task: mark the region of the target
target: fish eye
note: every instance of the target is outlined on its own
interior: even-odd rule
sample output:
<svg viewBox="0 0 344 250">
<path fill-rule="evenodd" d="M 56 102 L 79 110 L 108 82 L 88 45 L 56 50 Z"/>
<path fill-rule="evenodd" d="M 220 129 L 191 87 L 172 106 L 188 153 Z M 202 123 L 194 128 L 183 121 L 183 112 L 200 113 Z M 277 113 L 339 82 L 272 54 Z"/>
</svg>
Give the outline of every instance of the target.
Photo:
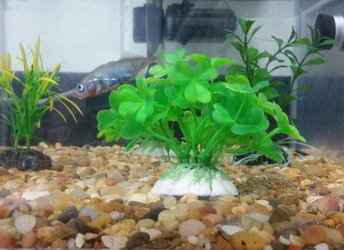
<svg viewBox="0 0 344 250">
<path fill-rule="evenodd" d="M 83 92 L 85 89 L 84 84 L 80 83 L 77 85 L 77 88 L 79 92 Z"/>
</svg>

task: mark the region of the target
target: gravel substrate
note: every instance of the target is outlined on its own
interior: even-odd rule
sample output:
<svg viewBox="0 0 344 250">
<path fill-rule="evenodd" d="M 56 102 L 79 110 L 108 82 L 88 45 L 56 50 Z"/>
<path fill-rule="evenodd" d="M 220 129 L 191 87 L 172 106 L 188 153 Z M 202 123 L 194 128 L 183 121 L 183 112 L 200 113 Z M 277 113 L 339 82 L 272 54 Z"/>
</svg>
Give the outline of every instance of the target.
<svg viewBox="0 0 344 250">
<path fill-rule="evenodd" d="M 293 160 L 291 166 L 282 168 L 271 166 L 232 166 L 231 162 L 225 163 L 221 168 L 230 175 L 239 192 L 238 196 L 199 197 L 192 194 L 177 196 L 158 195 L 151 192 L 153 185 L 170 165 L 157 157 L 134 155 L 117 146 L 109 147 L 64 147 L 60 144 L 50 146 L 43 143 L 35 149 L 51 156 L 54 170 L 44 170 L 36 172 L 0 168 L 0 248 L 103 248 L 126 249 L 235 249 L 293 250 L 310 249 L 323 250 L 344 249 L 344 167 L 320 156 L 311 155 Z"/>
</svg>

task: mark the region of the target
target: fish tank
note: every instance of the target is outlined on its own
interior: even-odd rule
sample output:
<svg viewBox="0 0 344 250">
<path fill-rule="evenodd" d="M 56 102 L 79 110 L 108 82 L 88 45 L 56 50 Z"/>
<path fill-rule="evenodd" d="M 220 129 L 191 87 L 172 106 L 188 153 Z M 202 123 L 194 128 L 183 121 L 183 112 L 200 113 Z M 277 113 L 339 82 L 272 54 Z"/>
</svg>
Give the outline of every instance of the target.
<svg viewBox="0 0 344 250">
<path fill-rule="evenodd" d="M 131 249 L 210 249 L 273 250 L 344 249 L 344 127 L 343 74 L 344 2 L 337 0 L 152 0 L 118 1 L 66 0 L 57 1 L 29 0 L 1 0 L 0 5 L 0 248 Z"/>
</svg>

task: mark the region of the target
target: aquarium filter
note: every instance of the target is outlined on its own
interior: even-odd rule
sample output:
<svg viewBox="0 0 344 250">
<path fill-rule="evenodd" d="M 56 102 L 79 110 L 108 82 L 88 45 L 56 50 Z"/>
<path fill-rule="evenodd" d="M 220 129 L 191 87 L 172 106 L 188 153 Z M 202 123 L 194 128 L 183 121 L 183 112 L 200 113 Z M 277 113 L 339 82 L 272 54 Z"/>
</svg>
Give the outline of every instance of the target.
<svg viewBox="0 0 344 250">
<path fill-rule="evenodd" d="M 195 8 L 188 1 L 184 1 L 180 4 L 172 4 L 166 8 L 165 13 L 162 7 L 152 3 L 146 4 L 142 7 L 138 7 L 134 8 L 134 41 L 138 43 L 143 42 L 161 42 L 164 40 L 173 41 L 177 41 L 184 45 L 190 41 L 197 42 L 223 42 L 227 33 L 230 31 L 234 31 L 236 27 L 236 18 L 233 11 L 228 8 L 223 8 L 219 9 L 213 8 L 208 9 L 202 8 Z"/>
<path fill-rule="evenodd" d="M 321 37 L 325 37 L 330 38 L 335 40 L 335 44 L 331 45 L 327 45 L 323 46 L 323 49 L 334 50 L 344 50 L 344 17 L 340 15 L 336 15 L 332 16 L 332 15 L 319 14 L 316 19 L 315 26 L 319 31 Z"/>
</svg>

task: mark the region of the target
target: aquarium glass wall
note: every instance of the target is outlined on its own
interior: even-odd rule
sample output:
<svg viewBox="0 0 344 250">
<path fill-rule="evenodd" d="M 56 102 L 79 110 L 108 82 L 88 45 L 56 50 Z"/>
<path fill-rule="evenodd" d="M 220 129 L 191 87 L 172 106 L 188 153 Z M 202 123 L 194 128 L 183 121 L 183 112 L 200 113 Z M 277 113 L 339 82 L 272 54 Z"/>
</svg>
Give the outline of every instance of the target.
<svg viewBox="0 0 344 250">
<path fill-rule="evenodd" d="M 152 56 L 161 57 L 163 52 L 170 52 L 183 47 L 189 53 L 202 53 L 215 57 L 224 57 L 240 60 L 240 52 L 231 44 L 235 39 L 227 34 L 242 34 L 237 19 L 249 19 L 256 20 L 254 27 L 262 26 L 252 39 L 251 44 L 260 51 L 275 52 L 278 44 L 273 37 L 287 40 L 293 29 L 305 38 L 312 36 L 306 25 L 314 25 L 319 14 L 334 16 L 341 15 L 342 9 L 341 1 L 294 1 L 290 0 L 270 1 L 142 1 L 58 1 L 51 3 L 43 1 L 2 1 L 1 3 L 1 52 L 13 54 L 13 67 L 20 77 L 23 67 L 14 59 L 20 55 L 19 42 L 27 49 L 33 46 L 39 37 L 41 42 L 41 52 L 45 68 L 53 68 L 56 64 L 61 63 L 59 86 L 62 92 L 74 89 L 83 77 L 97 67 L 105 63 L 129 57 Z M 299 100 L 291 101 L 286 108 L 310 144 L 320 147 L 342 148 L 343 144 L 342 118 L 343 104 L 341 96 L 341 49 L 322 50 L 326 64 L 307 67 L 308 74 L 300 76 L 295 82 L 293 93 Z M 96 139 L 96 112 L 108 106 L 108 93 L 82 100 L 73 99 L 84 113 L 83 117 L 77 114 L 78 124 L 74 123 L 72 117 L 66 112 L 67 124 L 62 120 L 56 112 L 48 112 L 41 121 L 38 137 L 50 143 L 59 142 L 68 145 L 95 145 L 103 143 L 101 139 Z M 282 67 L 270 73 L 274 79 L 288 84 L 292 74 L 289 68 Z M 1 143 L 6 146 L 11 142 L 7 127 L 2 126 L 1 135 Z M 295 46 L 290 49 L 301 57 L 307 52 L 304 46 Z M 6 108 L 2 106 L 2 111 L 6 113 Z"/>
</svg>

